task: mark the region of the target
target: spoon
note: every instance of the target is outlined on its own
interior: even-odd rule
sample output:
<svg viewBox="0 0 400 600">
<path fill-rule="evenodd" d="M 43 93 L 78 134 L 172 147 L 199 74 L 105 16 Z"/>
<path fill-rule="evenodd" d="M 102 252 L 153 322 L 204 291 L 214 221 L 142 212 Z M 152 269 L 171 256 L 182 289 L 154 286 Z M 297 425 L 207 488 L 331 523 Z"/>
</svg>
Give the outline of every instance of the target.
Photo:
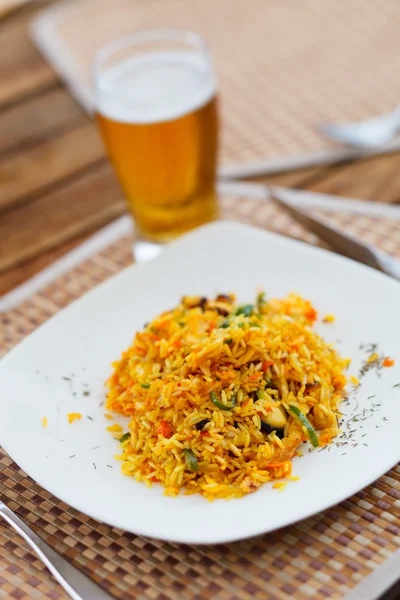
<svg viewBox="0 0 400 600">
<path fill-rule="evenodd" d="M 390 112 L 371 119 L 349 123 L 327 123 L 319 125 L 318 129 L 325 136 L 333 140 L 352 147 L 361 148 L 375 148 L 383 145 L 392 140 L 392 139 L 400 129 L 400 105 L 391 112 Z"/>
</svg>

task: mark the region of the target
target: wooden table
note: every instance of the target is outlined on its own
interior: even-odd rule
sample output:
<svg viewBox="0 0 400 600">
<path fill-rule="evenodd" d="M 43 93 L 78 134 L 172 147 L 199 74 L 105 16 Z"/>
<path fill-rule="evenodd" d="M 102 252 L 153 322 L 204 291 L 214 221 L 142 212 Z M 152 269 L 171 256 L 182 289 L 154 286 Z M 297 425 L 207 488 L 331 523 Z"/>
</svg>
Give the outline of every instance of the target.
<svg viewBox="0 0 400 600">
<path fill-rule="evenodd" d="M 95 126 L 70 95 L 29 39 L 28 26 L 33 14 L 49 2 L 38 0 L 0 20 L 0 294 L 7 292 L 77 245 L 94 232 L 122 214 L 125 210 L 122 194 L 106 157 Z M 265 182 L 383 202 L 400 202 L 400 153 L 332 167 L 308 169 L 267 178 Z M 387 597 L 395 598 L 397 592 L 391 591 Z"/>
<path fill-rule="evenodd" d="M 29 38 L 28 26 L 33 14 L 50 2 L 38 0 L 0 20 L 0 294 L 7 292 L 34 274 L 124 212 L 125 208 L 121 192 L 108 161 L 94 124 L 70 95 L 49 65 L 44 60 Z M 270 177 L 264 181 L 348 196 L 387 202 L 397 202 L 400 198 L 400 153 L 333 167 L 309 169 Z"/>
</svg>

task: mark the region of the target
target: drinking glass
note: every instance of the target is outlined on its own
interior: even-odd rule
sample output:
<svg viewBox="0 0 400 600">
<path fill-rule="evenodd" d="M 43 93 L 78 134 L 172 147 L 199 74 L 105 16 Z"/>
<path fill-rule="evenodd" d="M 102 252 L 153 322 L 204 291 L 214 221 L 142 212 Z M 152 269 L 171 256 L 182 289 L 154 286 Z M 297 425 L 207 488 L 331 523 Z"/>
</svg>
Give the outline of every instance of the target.
<svg viewBox="0 0 400 600">
<path fill-rule="evenodd" d="M 217 215 L 216 179 L 218 134 L 217 85 L 211 58 L 205 43 L 200 36 L 192 32 L 173 30 L 151 30 L 138 32 L 115 41 L 104 47 L 96 54 L 93 65 L 96 119 L 109 156 L 123 190 L 136 227 L 135 259 L 142 260 L 159 251 L 161 245 L 198 226 L 215 219 Z"/>
</svg>

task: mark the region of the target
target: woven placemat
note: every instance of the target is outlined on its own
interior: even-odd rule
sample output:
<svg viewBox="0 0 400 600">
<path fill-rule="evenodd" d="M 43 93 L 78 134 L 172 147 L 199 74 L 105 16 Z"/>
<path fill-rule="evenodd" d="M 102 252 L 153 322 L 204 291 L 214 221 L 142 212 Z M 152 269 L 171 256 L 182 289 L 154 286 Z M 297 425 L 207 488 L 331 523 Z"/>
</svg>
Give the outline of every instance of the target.
<svg viewBox="0 0 400 600">
<path fill-rule="evenodd" d="M 398 56 L 398 34 L 400 23 L 400 3 L 396 0 L 381 2 L 366 2 L 362 0 L 250 0 L 167 0 L 64 0 L 43 12 L 33 26 L 34 39 L 78 99 L 88 108 L 92 103 L 89 68 L 91 58 L 99 47 L 116 38 L 143 28 L 169 27 L 195 30 L 204 36 L 212 49 L 219 77 L 223 114 L 222 163 L 227 164 L 300 154 L 325 148 L 329 145 L 315 130 L 316 124 L 326 121 L 360 119 L 392 109 L 398 104 L 400 96 L 400 73 L 393 68 Z"/>
<path fill-rule="evenodd" d="M 271 534 L 235 543 L 216 546 L 187 546 L 146 539 L 101 524 L 61 502 L 25 475 L 13 461 L 0 450 L 0 491 L 5 493 L 8 503 L 57 550 L 118 598 L 124 599 L 181 600 L 209 599 L 234 600 L 266 599 L 297 600 L 331 598 L 339 600 L 368 575 L 378 573 L 380 566 L 400 552 L 400 466 L 396 467 L 372 485 L 339 505 L 304 521 Z M 0 317 L 0 348 L 4 353 L 56 312 L 87 291 L 131 263 L 131 237 L 125 236 L 103 250 L 88 257 L 71 271 L 61 276 L 23 302 Z M 0 597 L 43 600 L 63 598 L 64 594 L 40 563 L 14 532 L 0 522 Z M 271 203 L 231 196 L 222 199 L 224 217 L 264 227 L 315 243 L 316 239 Z M 400 257 L 400 225 L 386 219 L 331 212 L 327 215 L 359 235 L 369 236 L 373 242 L 385 241 L 388 250 Z M 380 583 L 380 592 L 388 584 L 385 580 Z"/>
</svg>

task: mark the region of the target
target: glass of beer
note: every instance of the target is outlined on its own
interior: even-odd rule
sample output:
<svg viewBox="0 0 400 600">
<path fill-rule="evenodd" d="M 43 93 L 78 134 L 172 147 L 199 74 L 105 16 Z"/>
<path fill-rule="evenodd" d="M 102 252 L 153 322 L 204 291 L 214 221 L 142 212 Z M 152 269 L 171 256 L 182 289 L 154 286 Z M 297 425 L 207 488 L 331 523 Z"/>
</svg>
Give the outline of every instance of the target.
<svg viewBox="0 0 400 600">
<path fill-rule="evenodd" d="M 137 241 L 134 248 L 136 258 L 140 258 L 139 245 L 158 247 L 187 231 L 217 218 L 216 182 L 218 127 L 216 80 L 210 55 L 204 41 L 196 33 L 173 30 L 150 30 L 138 32 L 115 41 L 100 50 L 94 60 L 95 111 L 97 120 L 107 151 L 123 189 L 137 229 Z"/>
</svg>

